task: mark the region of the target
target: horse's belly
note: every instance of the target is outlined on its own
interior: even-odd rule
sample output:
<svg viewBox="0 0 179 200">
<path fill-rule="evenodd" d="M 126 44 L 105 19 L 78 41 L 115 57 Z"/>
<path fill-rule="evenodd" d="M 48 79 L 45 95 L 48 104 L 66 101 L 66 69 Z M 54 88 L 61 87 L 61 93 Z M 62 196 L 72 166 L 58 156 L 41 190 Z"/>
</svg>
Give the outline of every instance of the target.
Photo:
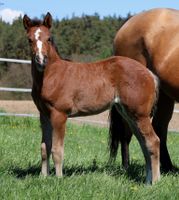
<svg viewBox="0 0 179 200">
<path fill-rule="evenodd" d="M 161 84 L 161 87 L 164 92 L 174 100 L 178 102 L 179 102 L 179 85 L 177 86 L 172 86 L 172 84 L 169 84 L 164 82 L 164 83 Z"/>
<path fill-rule="evenodd" d="M 71 113 L 68 114 L 68 117 L 73 117 L 86 116 L 95 115 L 107 110 L 109 108 L 110 104 L 109 103 L 104 106 L 102 107 L 82 107 L 78 109 L 74 108 L 76 109 L 72 109 Z"/>
<path fill-rule="evenodd" d="M 156 73 L 159 78 L 162 90 L 167 94 L 174 99 L 174 100 L 179 101 L 179 66 L 176 61 L 176 58 L 174 57 L 172 57 L 165 62 L 160 64 L 154 62 L 153 69 Z"/>
<path fill-rule="evenodd" d="M 71 112 L 69 116 L 85 116 L 89 115 L 98 114 L 106 110 L 110 107 L 110 105 L 114 98 L 114 89 L 110 87 L 109 86 L 108 90 L 104 90 L 103 92 L 97 93 L 94 91 L 89 91 L 89 92 L 84 94 L 84 92 L 82 96 L 75 96 L 73 99 L 73 108 L 72 106 Z"/>
<path fill-rule="evenodd" d="M 84 101 L 79 101 L 78 103 L 74 104 L 74 106 L 71 111 L 70 116 L 84 116 L 98 114 L 108 109 L 109 108 L 112 101 L 112 99 L 113 98 L 109 97 L 105 99 L 102 99 L 99 101 L 94 98 L 94 99 L 89 98 L 88 100 Z"/>
</svg>

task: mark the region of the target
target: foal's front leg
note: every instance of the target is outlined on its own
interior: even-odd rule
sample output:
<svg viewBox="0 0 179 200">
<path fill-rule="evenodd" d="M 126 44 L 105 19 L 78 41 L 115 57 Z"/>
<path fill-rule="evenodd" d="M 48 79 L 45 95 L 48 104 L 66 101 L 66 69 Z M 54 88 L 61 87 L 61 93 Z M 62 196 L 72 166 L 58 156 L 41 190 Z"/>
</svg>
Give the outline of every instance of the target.
<svg viewBox="0 0 179 200">
<path fill-rule="evenodd" d="M 41 173 L 42 175 L 47 176 L 49 173 L 49 158 L 51 153 L 52 139 L 52 128 L 51 123 L 49 118 L 41 113 L 40 114 L 40 120 L 42 132 L 42 136 L 41 151 L 42 162 Z"/>
<path fill-rule="evenodd" d="M 159 139 L 155 133 L 152 126 L 150 122 L 150 118 L 148 117 L 143 117 L 145 118 L 141 118 L 137 121 L 138 133 L 136 133 L 136 135 L 139 141 L 143 151 L 146 162 L 146 171 L 147 175 L 146 178 L 146 182 L 151 184 L 152 183 L 156 182 L 160 177 L 160 172 L 159 151 L 160 143 Z"/>
<path fill-rule="evenodd" d="M 55 166 L 56 176 L 61 176 L 63 175 L 62 172 L 63 159 L 64 149 L 64 145 L 65 127 L 67 118 L 66 114 L 59 112 L 54 109 L 53 109 L 51 113 L 51 120 L 53 128 L 52 139 L 52 156 Z"/>
</svg>

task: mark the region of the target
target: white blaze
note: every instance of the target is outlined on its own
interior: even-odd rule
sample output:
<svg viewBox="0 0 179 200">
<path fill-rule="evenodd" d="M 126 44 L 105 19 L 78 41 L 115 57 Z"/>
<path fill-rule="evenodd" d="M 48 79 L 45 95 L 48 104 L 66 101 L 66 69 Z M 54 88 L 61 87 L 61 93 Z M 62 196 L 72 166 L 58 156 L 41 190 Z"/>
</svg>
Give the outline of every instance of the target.
<svg viewBox="0 0 179 200">
<path fill-rule="evenodd" d="M 34 35 L 35 33 L 35 38 L 37 42 L 37 46 L 39 58 L 40 58 L 40 62 L 43 63 L 43 59 L 42 48 L 42 41 L 39 40 L 40 34 L 40 32 L 42 32 L 39 27 L 35 32 Z"/>
<path fill-rule="evenodd" d="M 120 103 L 120 99 L 119 96 L 116 96 L 114 100 L 114 103 L 118 103 L 116 104 Z"/>
</svg>

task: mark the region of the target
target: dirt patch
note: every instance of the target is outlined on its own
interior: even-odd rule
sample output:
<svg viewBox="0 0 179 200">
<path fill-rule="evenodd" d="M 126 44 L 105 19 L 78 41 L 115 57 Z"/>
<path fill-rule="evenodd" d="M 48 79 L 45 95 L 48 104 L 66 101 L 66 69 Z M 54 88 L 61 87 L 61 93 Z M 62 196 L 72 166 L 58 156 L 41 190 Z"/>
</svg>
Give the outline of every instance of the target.
<svg viewBox="0 0 179 200">
<path fill-rule="evenodd" d="M 1 100 L 0 102 L 0 106 L 1 112 L 6 111 L 4 112 L 13 113 L 22 113 L 33 114 L 38 115 L 38 110 L 37 110 L 35 105 L 34 105 L 33 101 L 5 101 Z M 95 124 L 105 126 L 108 124 L 108 111 L 107 111 L 100 114 L 86 117 L 80 117 L 71 119 L 71 121 L 80 123 L 84 123 Z M 179 113 L 174 113 L 171 122 L 170 120 L 169 129 L 172 130 L 179 130 Z M 175 104 L 175 109 L 179 109 L 179 104 Z M 82 121 L 84 122 L 81 122 Z"/>
<path fill-rule="evenodd" d="M 0 106 L 1 112 L 4 111 L 10 113 L 23 113 L 32 114 L 30 113 L 34 114 L 38 114 L 38 110 L 36 108 L 35 103 L 34 105 L 33 101 L 17 101 L 5 100 L 1 100 L 0 102 Z"/>
</svg>

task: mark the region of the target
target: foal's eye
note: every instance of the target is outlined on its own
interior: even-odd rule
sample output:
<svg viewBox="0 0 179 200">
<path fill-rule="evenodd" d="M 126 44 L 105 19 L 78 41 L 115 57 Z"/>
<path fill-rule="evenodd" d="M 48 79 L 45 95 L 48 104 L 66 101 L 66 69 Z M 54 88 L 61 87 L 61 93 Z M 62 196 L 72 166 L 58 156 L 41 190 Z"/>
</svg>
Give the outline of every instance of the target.
<svg viewBox="0 0 179 200">
<path fill-rule="evenodd" d="M 31 45 L 33 41 L 31 40 L 33 39 L 28 39 L 28 40 Z"/>
<path fill-rule="evenodd" d="M 48 38 L 48 42 L 51 42 L 51 38 Z"/>
</svg>

